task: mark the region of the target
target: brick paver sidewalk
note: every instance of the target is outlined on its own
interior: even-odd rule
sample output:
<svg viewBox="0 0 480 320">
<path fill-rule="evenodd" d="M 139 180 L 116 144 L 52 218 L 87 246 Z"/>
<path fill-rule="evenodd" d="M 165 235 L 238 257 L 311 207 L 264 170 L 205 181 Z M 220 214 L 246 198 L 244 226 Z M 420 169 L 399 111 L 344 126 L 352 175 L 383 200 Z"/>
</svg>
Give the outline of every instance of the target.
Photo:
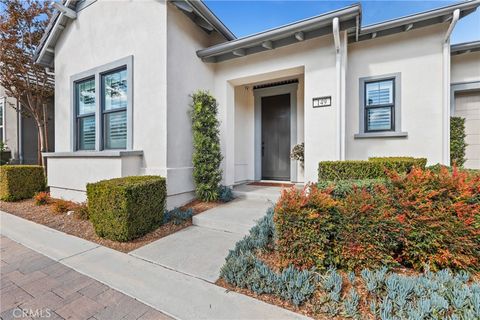
<svg viewBox="0 0 480 320">
<path fill-rule="evenodd" d="M 79 273 L 57 262 L 1 235 L 0 242 L 0 270 L 1 274 L 0 285 L 0 318 L 4 320 L 11 319 L 58 319 L 99 320 L 110 319 L 114 320 L 147 319 L 171 319 L 158 311 L 97 281 Z"/>
</svg>

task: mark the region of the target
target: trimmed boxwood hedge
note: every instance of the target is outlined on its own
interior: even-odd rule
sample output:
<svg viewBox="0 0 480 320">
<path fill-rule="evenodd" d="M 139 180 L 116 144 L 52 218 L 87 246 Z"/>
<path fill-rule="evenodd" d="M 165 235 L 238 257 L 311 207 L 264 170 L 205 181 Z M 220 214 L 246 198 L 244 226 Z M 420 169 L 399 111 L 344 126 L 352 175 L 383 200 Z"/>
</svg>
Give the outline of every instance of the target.
<svg viewBox="0 0 480 320">
<path fill-rule="evenodd" d="M 33 197 L 36 193 L 44 190 L 46 185 L 43 167 L 34 165 L 4 165 L 0 167 L 0 199 L 6 201 L 15 201 Z"/>
<path fill-rule="evenodd" d="M 336 181 L 341 180 L 349 180 L 353 179 L 357 180 L 362 179 L 372 179 L 387 178 L 387 171 L 394 171 L 398 173 L 407 173 L 414 167 L 418 167 L 424 169 L 427 161 L 425 158 L 401 157 L 371 157 L 368 161 L 360 160 L 334 161 L 323 161 L 319 163 L 318 176 L 319 181 L 326 180 Z"/>
<path fill-rule="evenodd" d="M 131 176 L 128 177 L 105 180 L 94 183 L 87 184 L 87 191 L 89 218 L 93 225 L 97 234 L 102 237 L 117 241 L 128 241 L 139 237 L 153 230 L 162 223 L 165 208 L 166 194 L 166 183 L 165 178 L 158 176 Z"/>
<path fill-rule="evenodd" d="M 349 180 L 327 181 L 324 180 L 317 183 L 317 187 L 321 190 L 326 191 L 331 193 L 334 198 L 343 198 L 358 189 L 364 189 L 369 192 L 373 192 L 377 186 L 384 185 L 387 183 L 386 179 L 362 179 L 360 180 Z"/>
</svg>

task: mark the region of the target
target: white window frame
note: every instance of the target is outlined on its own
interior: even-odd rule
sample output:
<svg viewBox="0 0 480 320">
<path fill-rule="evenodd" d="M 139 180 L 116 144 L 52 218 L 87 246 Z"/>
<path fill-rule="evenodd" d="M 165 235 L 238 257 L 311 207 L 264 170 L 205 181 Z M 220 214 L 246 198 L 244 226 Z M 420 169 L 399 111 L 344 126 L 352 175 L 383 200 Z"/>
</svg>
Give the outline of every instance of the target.
<svg viewBox="0 0 480 320">
<path fill-rule="evenodd" d="M 71 152 L 82 152 L 120 150 L 133 150 L 133 62 L 133 56 L 129 56 L 90 70 L 71 76 L 70 83 L 71 127 Z M 126 69 L 127 73 L 127 140 L 125 149 L 105 149 L 103 127 L 104 125 L 103 121 L 102 91 L 103 93 L 102 75 L 110 73 L 122 69 Z M 76 97 L 76 83 L 93 78 L 95 79 L 95 102 L 96 106 L 95 113 L 95 150 L 80 150 L 78 149 Z"/>
<path fill-rule="evenodd" d="M 407 132 L 402 132 L 401 115 L 401 73 L 394 73 L 390 74 L 386 74 L 377 76 L 361 77 L 359 80 L 359 133 L 355 134 L 354 138 L 371 138 L 394 137 L 404 137 L 408 136 Z M 394 85 L 393 92 L 394 90 L 394 95 L 393 99 L 394 103 L 393 124 L 392 122 L 393 130 L 383 131 L 366 131 L 365 114 L 366 116 L 365 95 L 365 89 L 367 83 L 382 81 L 386 81 L 388 80 L 393 80 Z"/>
</svg>

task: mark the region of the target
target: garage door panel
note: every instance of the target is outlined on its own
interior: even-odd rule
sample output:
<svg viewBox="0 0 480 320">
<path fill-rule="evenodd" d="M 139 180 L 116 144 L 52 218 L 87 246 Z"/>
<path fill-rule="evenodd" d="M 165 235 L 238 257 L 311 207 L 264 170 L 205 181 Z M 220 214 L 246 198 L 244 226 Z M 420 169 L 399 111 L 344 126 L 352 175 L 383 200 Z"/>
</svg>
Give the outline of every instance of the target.
<svg viewBox="0 0 480 320">
<path fill-rule="evenodd" d="M 464 92 L 455 94 L 455 116 L 459 116 L 465 118 L 465 130 L 466 136 L 465 140 L 467 144 L 465 155 L 466 161 L 464 167 L 469 168 L 480 169 L 480 91 L 473 91 L 469 92 Z"/>
<path fill-rule="evenodd" d="M 480 134 L 480 120 L 471 120 L 467 118 L 465 122 L 465 133 L 468 135 L 473 134 L 478 135 L 476 134 Z"/>
<path fill-rule="evenodd" d="M 466 136 L 465 141 L 468 145 L 475 145 L 480 144 L 480 134 L 471 134 Z"/>
</svg>

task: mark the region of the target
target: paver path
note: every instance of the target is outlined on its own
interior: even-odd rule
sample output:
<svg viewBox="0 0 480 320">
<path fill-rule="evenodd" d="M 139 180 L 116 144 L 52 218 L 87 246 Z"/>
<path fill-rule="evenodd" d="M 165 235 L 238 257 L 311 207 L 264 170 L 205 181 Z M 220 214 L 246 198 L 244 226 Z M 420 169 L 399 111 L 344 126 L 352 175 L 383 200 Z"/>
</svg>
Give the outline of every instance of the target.
<svg viewBox="0 0 480 320">
<path fill-rule="evenodd" d="M 2 235 L 0 242 L 1 263 L 0 268 L 1 275 L 0 290 L 0 318 L 4 320 L 11 319 L 28 319 L 33 318 L 58 319 L 125 320 L 129 319 L 148 320 L 166 320 L 171 318 L 148 306 L 68 267 L 28 248 Z"/>
</svg>

